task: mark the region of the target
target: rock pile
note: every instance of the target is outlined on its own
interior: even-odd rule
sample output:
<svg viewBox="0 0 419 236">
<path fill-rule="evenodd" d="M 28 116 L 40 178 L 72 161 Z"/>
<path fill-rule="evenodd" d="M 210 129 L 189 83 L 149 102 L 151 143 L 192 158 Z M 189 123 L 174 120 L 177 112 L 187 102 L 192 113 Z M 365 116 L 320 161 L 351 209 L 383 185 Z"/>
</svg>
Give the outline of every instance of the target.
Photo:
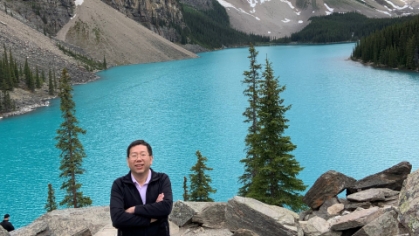
<svg viewBox="0 0 419 236">
<path fill-rule="evenodd" d="M 190 202 L 178 201 L 174 203 L 173 210 L 169 217 L 171 236 L 292 236 L 346 236 L 350 235 L 359 236 L 414 236 L 419 235 L 419 170 L 410 174 L 412 166 L 407 162 L 401 162 L 395 166 L 373 175 L 364 178 L 358 181 L 335 171 L 329 171 L 320 176 L 304 197 L 304 201 L 310 209 L 298 214 L 285 208 L 265 204 L 254 199 L 236 196 L 227 202 Z M 10 235 L 34 236 L 47 235 L 73 235 L 81 236 L 100 235 L 99 229 L 110 226 L 109 207 L 93 207 L 89 208 L 57 210 L 44 215 L 28 226 L 11 233 Z M 347 191 L 346 198 L 339 198 L 339 192 Z M 10 234 L 0 229 L 0 236 Z"/>
</svg>

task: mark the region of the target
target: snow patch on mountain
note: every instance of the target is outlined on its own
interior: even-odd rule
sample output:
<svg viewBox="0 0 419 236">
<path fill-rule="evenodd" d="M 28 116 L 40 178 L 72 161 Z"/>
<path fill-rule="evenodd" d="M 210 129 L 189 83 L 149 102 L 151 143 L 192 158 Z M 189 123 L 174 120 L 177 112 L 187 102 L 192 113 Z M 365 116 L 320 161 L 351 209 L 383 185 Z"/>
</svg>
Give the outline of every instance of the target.
<svg viewBox="0 0 419 236">
<path fill-rule="evenodd" d="M 77 6 L 82 5 L 82 4 L 84 0 L 75 0 L 75 5 Z"/>
<path fill-rule="evenodd" d="M 402 10 L 408 7 L 409 6 L 405 3 L 407 2 L 403 2 L 406 4 L 402 7 L 400 7 L 396 5 L 392 2 L 388 0 L 383 0 L 392 6 L 394 8 L 400 10 Z"/>
<path fill-rule="evenodd" d="M 391 16 L 391 14 L 389 12 L 383 11 L 377 9 L 375 10 L 381 13 L 387 14 L 387 15 Z"/>
</svg>

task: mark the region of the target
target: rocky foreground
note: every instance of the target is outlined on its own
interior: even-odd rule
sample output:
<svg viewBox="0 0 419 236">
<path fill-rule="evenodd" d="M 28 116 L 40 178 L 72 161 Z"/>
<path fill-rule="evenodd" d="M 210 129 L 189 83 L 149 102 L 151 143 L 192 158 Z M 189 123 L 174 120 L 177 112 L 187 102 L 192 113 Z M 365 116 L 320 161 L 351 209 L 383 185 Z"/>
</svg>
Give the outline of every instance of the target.
<svg viewBox="0 0 419 236">
<path fill-rule="evenodd" d="M 357 180 L 336 171 L 329 171 L 320 176 L 304 197 L 304 201 L 311 208 L 298 214 L 285 208 L 265 204 L 253 199 L 236 196 L 227 202 L 190 202 L 178 201 L 174 203 L 173 210 L 169 217 L 171 235 L 176 236 L 258 236 L 282 235 L 313 236 L 390 236 L 419 235 L 419 169 L 410 174 L 412 165 L 407 162 L 402 162 L 390 168 L 370 176 Z M 9 233 L 0 228 L 0 236 L 12 235 L 33 236 L 60 235 L 87 236 L 91 235 L 102 236 L 103 229 L 110 227 L 111 223 L 108 206 L 76 209 L 55 210 L 42 216 L 29 225 L 25 227 Z M 338 198 L 338 194 L 346 189 L 346 198 Z"/>
</svg>

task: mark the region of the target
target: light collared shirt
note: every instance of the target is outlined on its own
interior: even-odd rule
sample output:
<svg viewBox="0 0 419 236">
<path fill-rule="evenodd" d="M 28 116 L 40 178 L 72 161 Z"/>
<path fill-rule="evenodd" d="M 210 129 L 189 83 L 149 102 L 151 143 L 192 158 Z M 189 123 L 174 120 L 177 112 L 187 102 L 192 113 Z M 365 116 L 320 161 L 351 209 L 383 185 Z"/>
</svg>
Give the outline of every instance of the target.
<svg viewBox="0 0 419 236">
<path fill-rule="evenodd" d="M 149 170 L 149 173 L 147 179 L 143 185 L 141 186 L 136 180 L 132 174 L 131 172 L 131 177 L 133 182 L 137 189 L 141 197 L 142 201 L 145 206 L 146 202 L 146 194 L 149 182 L 150 182 L 151 176 L 151 170 Z"/>
</svg>

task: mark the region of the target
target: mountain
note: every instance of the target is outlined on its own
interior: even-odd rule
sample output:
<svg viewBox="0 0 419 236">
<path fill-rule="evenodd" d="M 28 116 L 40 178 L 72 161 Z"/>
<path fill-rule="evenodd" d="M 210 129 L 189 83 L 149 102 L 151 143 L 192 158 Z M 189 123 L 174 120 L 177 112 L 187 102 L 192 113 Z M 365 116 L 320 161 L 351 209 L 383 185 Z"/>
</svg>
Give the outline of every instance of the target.
<svg viewBox="0 0 419 236">
<path fill-rule="evenodd" d="M 124 64 L 131 64 L 163 61 L 196 57 L 196 55 L 156 34 L 151 31 L 139 23 L 133 20 L 99 0 L 84 0 L 76 4 L 74 15 L 71 19 L 57 34 L 57 39 L 63 41 L 81 48 L 91 57 L 101 61 L 105 57 L 108 63 L 117 65 Z"/>
<path fill-rule="evenodd" d="M 264 0 L 259 1 L 255 0 L 218 0 L 218 2 L 226 8 L 229 16 L 232 27 L 244 32 L 270 36 L 274 38 L 289 36 L 293 33 L 299 31 L 309 24 L 311 16 L 316 16 L 327 15 L 338 12 L 357 12 L 371 18 L 376 18 L 395 17 L 419 13 L 419 1 L 413 0 L 289 0 L 268 1 Z"/>
<path fill-rule="evenodd" d="M 196 55 L 152 32 L 139 23 L 127 17 L 99 0 L 74 1 L 74 7 L 70 6 L 68 11 L 58 6 L 53 14 L 43 17 L 45 9 L 39 11 L 39 15 L 29 14 L 34 2 L 25 1 L 21 2 L 17 1 L 9 2 L 0 0 L 0 45 L 11 51 L 18 64 L 23 65 L 26 58 L 33 71 L 37 68 L 47 74 L 50 69 L 59 77 L 63 68 L 67 68 L 73 83 L 84 83 L 96 79 L 96 75 L 91 72 L 92 68 L 85 61 L 93 61 L 102 62 L 106 57 L 107 65 L 133 64 L 164 61 L 198 57 Z M 48 94 L 48 86 L 45 82 L 41 88 L 29 93 L 23 78 L 21 80 L 13 90 L 8 92 L 16 107 L 16 111 L 9 114 L 0 114 L 0 118 L 5 116 L 24 113 L 35 107 L 47 105 L 46 99 L 53 97 Z M 57 37 L 52 37 L 48 30 L 44 30 L 37 24 L 35 19 L 45 18 L 47 23 L 53 19 L 65 19 L 68 15 L 72 15 L 57 33 Z M 43 4 L 48 1 L 37 1 L 36 3 Z M 0 55 L 4 54 L 2 49 Z M 67 50 L 65 52 L 59 48 Z"/>
</svg>

